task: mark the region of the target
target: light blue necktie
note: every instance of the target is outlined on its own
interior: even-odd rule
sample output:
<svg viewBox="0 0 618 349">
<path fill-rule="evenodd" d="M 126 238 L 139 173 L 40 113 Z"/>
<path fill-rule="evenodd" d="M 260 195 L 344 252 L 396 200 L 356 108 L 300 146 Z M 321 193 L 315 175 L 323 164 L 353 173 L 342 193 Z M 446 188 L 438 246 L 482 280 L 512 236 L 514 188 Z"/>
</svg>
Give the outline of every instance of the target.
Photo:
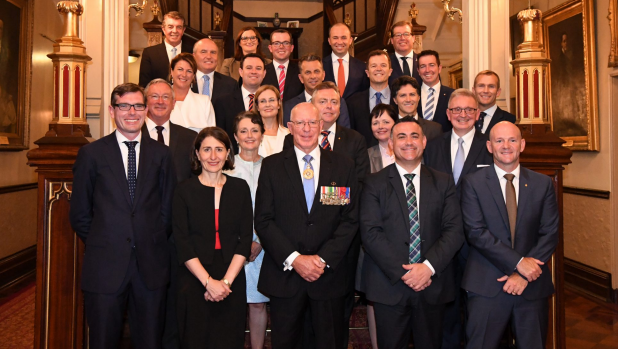
<svg viewBox="0 0 618 349">
<path fill-rule="evenodd" d="M 174 47 L 171 49 L 172 53 L 172 58 L 176 57 L 177 53 L 177 49 L 178 48 Z"/>
<path fill-rule="evenodd" d="M 424 112 L 424 119 L 428 120 L 432 120 L 434 111 L 433 112 L 434 104 L 434 91 L 436 91 L 432 88 L 429 88 L 429 93 L 425 107 Z"/>
<path fill-rule="evenodd" d="M 465 160 L 465 156 L 463 146 L 463 138 L 459 138 L 458 141 L 458 148 L 456 153 L 454 162 L 453 167 L 453 173 L 455 184 L 457 184 L 461 174 L 464 164 Z"/>
<path fill-rule="evenodd" d="M 209 84 L 210 77 L 208 75 L 204 75 L 203 77 L 204 83 L 203 81 L 202 91 L 202 95 L 206 95 L 210 97 L 210 93 Z"/>
<path fill-rule="evenodd" d="M 315 195 L 314 178 L 308 179 L 303 176 L 303 184 L 304 190 L 308 211 L 309 213 L 311 210 Z M 304 170 L 309 169 L 314 170 L 310 162 L 314 159 L 311 155 L 306 155 L 302 158 L 305 162 Z"/>
<path fill-rule="evenodd" d="M 407 179 L 406 190 L 406 199 L 408 207 L 410 228 L 409 258 L 409 263 L 412 264 L 416 263 L 420 260 L 421 256 L 420 222 L 419 219 L 417 198 L 413 181 L 415 174 L 406 174 L 403 176 Z"/>
<path fill-rule="evenodd" d="M 382 102 L 381 100 L 383 96 L 382 96 L 381 92 L 377 92 L 375 93 L 376 99 L 376 106 L 383 103 Z"/>
</svg>

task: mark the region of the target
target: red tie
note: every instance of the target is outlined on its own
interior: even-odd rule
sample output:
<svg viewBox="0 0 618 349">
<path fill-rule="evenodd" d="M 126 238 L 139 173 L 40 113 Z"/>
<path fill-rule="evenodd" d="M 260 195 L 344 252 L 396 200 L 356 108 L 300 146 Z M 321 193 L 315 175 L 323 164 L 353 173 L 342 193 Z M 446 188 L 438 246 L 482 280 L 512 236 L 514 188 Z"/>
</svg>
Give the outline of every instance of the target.
<svg viewBox="0 0 618 349">
<path fill-rule="evenodd" d="M 249 109 L 246 111 L 251 111 L 253 108 L 254 94 L 249 94 L 248 97 L 250 98 L 249 105 Z"/>
<path fill-rule="evenodd" d="M 283 99 L 286 75 L 285 77 L 285 66 L 283 65 L 279 65 L 279 69 L 281 69 L 281 72 L 279 78 L 279 88 L 281 99 Z"/>
<path fill-rule="evenodd" d="M 343 61 L 342 59 L 338 59 L 339 64 L 338 73 L 338 85 L 339 91 L 341 96 L 343 96 L 346 85 L 344 69 L 343 65 Z"/>
</svg>

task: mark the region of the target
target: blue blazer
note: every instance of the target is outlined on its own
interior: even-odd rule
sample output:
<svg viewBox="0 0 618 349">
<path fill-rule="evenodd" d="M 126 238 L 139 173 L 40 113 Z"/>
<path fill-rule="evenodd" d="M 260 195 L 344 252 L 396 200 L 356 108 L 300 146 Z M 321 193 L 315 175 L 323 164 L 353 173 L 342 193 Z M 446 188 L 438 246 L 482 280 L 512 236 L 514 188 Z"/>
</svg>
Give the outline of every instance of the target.
<svg viewBox="0 0 618 349">
<path fill-rule="evenodd" d="M 369 80 L 365 71 L 366 67 L 365 63 L 358 59 L 350 56 L 348 81 L 347 79 L 346 86 L 342 98 L 347 98 L 351 96 L 355 93 L 369 88 Z M 322 62 L 325 73 L 325 77 L 324 81 L 330 81 L 335 83 L 335 76 L 333 70 L 332 56 L 329 54 L 323 58 Z"/>
</svg>

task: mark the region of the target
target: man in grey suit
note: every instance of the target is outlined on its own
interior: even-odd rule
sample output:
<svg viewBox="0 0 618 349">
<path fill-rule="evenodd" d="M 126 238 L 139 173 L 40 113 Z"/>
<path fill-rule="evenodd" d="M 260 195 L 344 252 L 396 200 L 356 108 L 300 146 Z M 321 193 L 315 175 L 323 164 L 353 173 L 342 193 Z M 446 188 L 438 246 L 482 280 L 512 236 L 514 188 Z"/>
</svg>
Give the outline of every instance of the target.
<svg viewBox="0 0 618 349">
<path fill-rule="evenodd" d="M 394 102 L 397 106 L 398 110 L 399 118 L 410 116 L 417 120 L 423 130 L 423 132 L 428 142 L 442 135 L 442 126 L 435 122 L 426 120 L 418 115 L 417 109 L 420 98 L 420 87 L 415 78 L 403 75 L 396 79 L 391 86 L 391 94 Z"/>
<path fill-rule="evenodd" d="M 478 73 L 475 78 L 473 90 L 477 97 L 479 102 L 480 115 L 475 127 L 481 133 L 488 135 L 493 127 L 499 122 L 504 121 L 515 123 L 516 119 L 515 115 L 503 110 L 496 105 L 496 100 L 500 95 L 501 92 L 499 76 L 494 72 L 490 70 L 485 70 Z"/>
</svg>

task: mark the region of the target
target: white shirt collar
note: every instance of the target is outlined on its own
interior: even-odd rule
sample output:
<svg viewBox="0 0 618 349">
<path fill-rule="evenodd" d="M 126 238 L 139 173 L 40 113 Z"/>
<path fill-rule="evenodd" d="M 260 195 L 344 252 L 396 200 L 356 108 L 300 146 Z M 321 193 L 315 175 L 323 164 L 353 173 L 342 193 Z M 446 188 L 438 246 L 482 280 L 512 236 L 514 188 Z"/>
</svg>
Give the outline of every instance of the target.
<svg viewBox="0 0 618 349">
<path fill-rule="evenodd" d="M 287 71 L 289 64 L 290 61 L 288 60 L 284 63 L 279 63 L 274 60 L 273 59 L 272 63 L 275 69 L 275 70 L 279 69 L 279 65 L 284 65 L 286 71 Z"/>
<path fill-rule="evenodd" d="M 312 95 L 309 94 L 306 89 L 304 91 L 305 95 L 305 99 L 308 103 L 309 102 L 312 100 Z"/>
<path fill-rule="evenodd" d="M 504 175 L 508 173 L 499 167 L 494 163 L 494 168 L 499 179 L 504 179 Z M 520 177 L 520 166 L 518 163 L 518 166 L 511 172 L 510 173 L 515 175 L 515 178 L 519 179 Z"/>
<path fill-rule="evenodd" d="M 336 128 L 337 124 L 336 122 L 332 124 L 330 128 L 325 131 L 330 131 L 329 136 L 332 135 L 334 136 L 336 133 Z"/>
<path fill-rule="evenodd" d="M 401 60 L 402 57 L 406 57 L 413 58 L 414 54 L 414 50 L 411 50 L 409 54 L 405 55 L 405 56 L 400 54 L 396 52 L 395 53 L 396 57 L 398 61 L 402 61 Z"/>
<path fill-rule="evenodd" d="M 340 58 L 333 52 L 331 54 L 332 61 L 334 62 L 338 60 L 339 59 L 343 59 L 343 62 L 349 62 L 349 52 L 344 56 Z"/>
<path fill-rule="evenodd" d="M 115 135 L 116 133 L 117 142 L 118 140 L 119 145 L 124 146 L 123 143 L 126 141 L 131 141 L 120 132 L 119 130 L 116 130 Z M 141 141 L 141 128 L 140 131 L 137 137 L 133 140 L 132 141 L 137 141 L 139 144 Z"/>
<path fill-rule="evenodd" d="M 396 167 L 398 172 L 402 178 L 406 178 L 404 176 L 405 174 L 409 174 L 405 169 L 396 162 L 395 161 Z M 419 164 L 417 166 L 410 174 L 415 174 L 415 179 L 420 177 L 420 170 L 421 166 L 420 161 Z"/>
<path fill-rule="evenodd" d="M 155 122 L 148 117 L 146 117 L 145 120 L 147 129 L 149 132 L 155 130 L 155 127 L 158 126 Z M 169 118 L 162 126 L 165 128 L 163 129 L 169 131 L 170 127 L 170 123 Z"/>
<path fill-rule="evenodd" d="M 196 74 L 196 79 L 198 83 L 202 82 L 202 78 L 204 75 L 209 76 L 211 82 L 213 80 L 214 76 L 214 70 L 211 72 L 207 74 L 203 73 L 202 71 L 198 70 Z"/>
<path fill-rule="evenodd" d="M 484 111 L 487 117 L 488 116 L 493 116 L 495 113 L 498 107 L 497 104 L 494 104 L 493 106 Z"/>
<path fill-rule="evenodd" d="M 173 46 L 170 44 L 164 39 L 163 41 L 166 47 L 166 51 L 170 53 L 172 48 L 176 48 L 177 49 L 176 54 L 178 54 L 182 52 L 181 50 L 182 42 L 182 40 L 177 46 Z"/>
<path fill-rule="evenodd" d="M 475 127 L 472 127 L 472 128 L 468 133 L 461 137 L 460 137 L 456 134 L 454 130 L 453 130 L 451 138 L 455 143 L 457 143 L 459 138 L 462 138 L 465 144 L 471 144 L 475 134 Z"/>
<path fill-rule="evenodd" d="M 308 154 L 301 150 L 295 145 L 294 148 L 296 156 L 299 162 L 302 161 L 304 162 L 303 157 L 307 155 L 312 155 L 313 159 L 319 161 L 320 157 L 320 149 L 319 145 L 315 145 L 317 146 Z"/>
<path fill-rule="evenodd" d="M 250 94 L 255 94 L 253 93 L 248 91 L 244 86 L 245 85 L 241 86 L 241 91 L 243 98 L 243 100 L 247 99 Z"/>
<path fill-rule="evenodd" d="M 428 93 L 430 87 L 423 82 L 421 86 L 421 91 L 423 92 Z M 441 84 L 439 80 L 434 86 L 431 87 L 436 91 L 436 92 L 440 90 Z"/>
<path fill-rule="evenodd" d="M 414 114 L 416 115 L 411 115 L 414 119 L 418 120 L 418 113 Z M 403 115 L 399 114 L 398 113 L 399 119 L 400 119 L 404 117 Z"/>
</svg>

